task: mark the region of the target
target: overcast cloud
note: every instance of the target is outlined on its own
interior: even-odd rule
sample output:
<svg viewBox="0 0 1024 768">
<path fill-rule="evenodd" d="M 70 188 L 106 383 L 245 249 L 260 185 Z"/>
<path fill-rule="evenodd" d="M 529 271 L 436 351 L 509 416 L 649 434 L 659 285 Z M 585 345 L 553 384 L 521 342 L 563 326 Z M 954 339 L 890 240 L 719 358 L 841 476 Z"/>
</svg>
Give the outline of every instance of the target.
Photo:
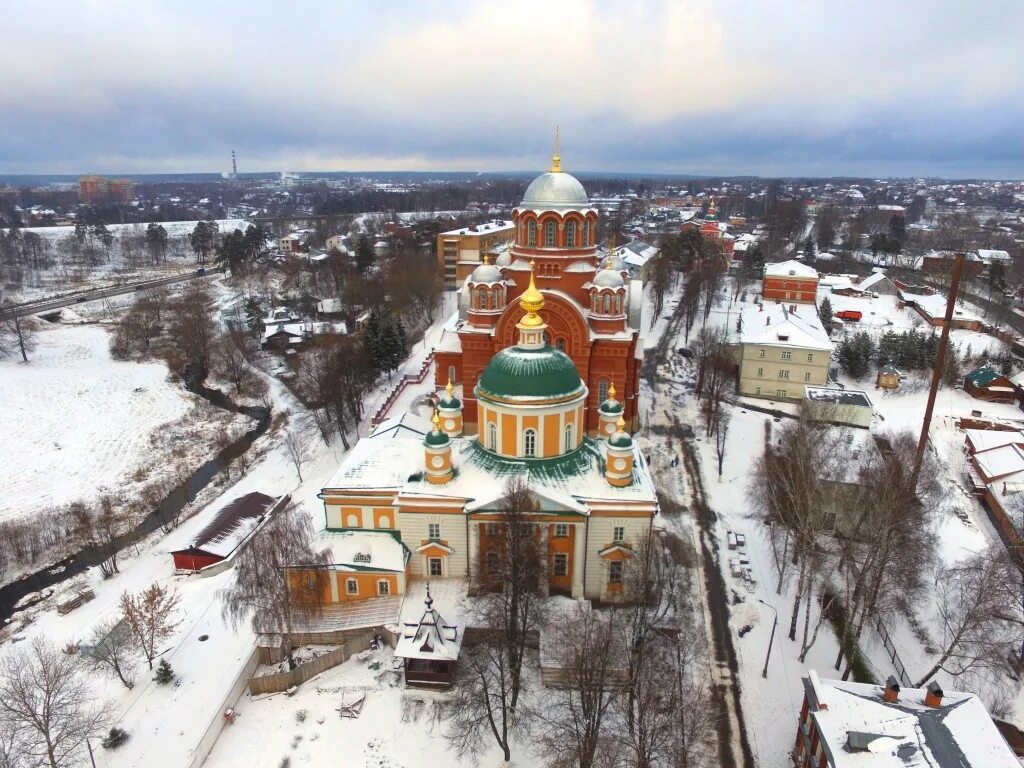
<svg viewBox="0 0 1024 768">
<path fill-rule="evenodd" d="M 317 170 L 535 170 L 547 161 L 555 123 L 562 127 L 564 163 L 568 170 L 736 174 L 1024 176 L 1024 1 L 864 0 L 718 0 L 714 2 L 585 2 L 581 0 L 517 0 L 513 2 L 375 2 L 123 0 L 9 0 L 4 4 L 0 53 L 0 173 L 225 171 L 235 147 L 242 171 Z"/>
</svg>

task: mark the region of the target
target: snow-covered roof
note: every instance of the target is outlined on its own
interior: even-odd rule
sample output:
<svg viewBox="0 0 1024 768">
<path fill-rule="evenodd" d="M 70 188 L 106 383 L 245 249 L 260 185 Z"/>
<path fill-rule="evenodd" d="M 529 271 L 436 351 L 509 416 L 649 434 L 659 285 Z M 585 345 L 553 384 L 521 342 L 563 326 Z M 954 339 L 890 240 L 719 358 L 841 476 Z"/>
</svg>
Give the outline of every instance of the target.
<svg viewBox="0 0 1024 768">
<path fill-rule="evenodd" d="M 794 312 L 785 304 L 762 304 L 746 306 L 742 312 L 742 330 L 740 334 L 740 343 L 764 346 L 780 346 L 822 350 L 831 352 L 833 345 L 823 327 L 814 306 L 802 305 Z"/>
<path fill-rule="evenodd" d="M 342 304 L 340 298 L 334 297 L 317 301 L 317 311 L 322 313 L 336 314 L 342 312 Z"/>
<path fill-rule="evenodd" d="M 967 439 L 976 452 L 981 452 L 1013 444 L 1024 445 L 1024 431 L 1017 430 L 1013 431 L 999 430 L 967 429 L 965 433 Z"/>
<path fill-rule="evenodd" d="M 795 260 L 789 260 L 781 263 L 770 263 L 765 266 L 765 277 L 782 277 L 793 276 L 805 278 L 818 278 L 818 273 L 814 268 Z"/>
<path fill-rule="evenodd" d="M 380 422 L 369 434 L 369 438 L 393 438 L 400 437 L 416 439 L 421 439 L 425 436 L 425 432 L 409 425 L 410 417 L 410 413 L 406 412 L 399 416 L 386 419 Z"/>
<path fill-rule="evenodd" d="M 1000 478 L 1018 472 L 1024 471 L 1024 449 L 1015 444 L 1006 444 L 999 447 L 977 452 L 974 456 L 974 462 L 987 481 Z"/>
<path fill-rule="evenodd" d="M 996 262 L 1008 263 L 1012 261 L 1010 254 L 1006 250 L 992 249 L 979 249 L 976 254 L 980 260 L 986 264 L 990 264 Z"/>
<path fill-rule="evenodd" d="M 858 282 L 856 286 L 859 290 L 866 291 L 876 284 L 888 279 L 884 271 L 874 271 L 869 275 L 859 282 Z"/>
<path fill-rule="evenodd" d="M 378 531 L 326 531 L 322 531 L 314 545 L 315 549 L 329 551 L 332 564 L 342 570 L 358 571 L 362 570 L 403 572 L 410 555 L 404 545 L 388 532 Z"/>
<path fill-rule="evenodd" d="M 1020 764 L 998 731 L 985 707 L 975 695 L 961 692 L 943 692 L 938 708 L 924 704 L 927 689 L 900 689 L 895 703 L 884 702 L 881 686 L 832 680 L 819 680 L 812 672 L 812 677 L 803 679 L 805 692 L 811 705 L 809 715 L 816 726 L 830 765 L 836 768 L 1020 768 Z"/>
<path fill-rule="evenodd" d="M 491 234 L 498 232 L 511 230 L 515 227 L 514 222 L 507 220 L 498 220 L 476 225 L 472 225 L 458 229 L 439 233 L 443 236 L 459 236 L 468 235 Z"/>
<path fill-rule="evenodd" d="M 919 294 L 910 294 L 901 291 L 901 296 L 906 303 L 917 305 L 929 318 L 944 318 L 946 310 L 947 297 L 939 293 L 929 295 Z M 958 305 L 954 307 L 953 320 L 957 320 L 981 322 L 982 318 L 973 312 Z"/>
<path fill-rule="evenodd" d="M 222 558 L 228 558 L 248 536 L 260 525 L 268 511 L 275 503 L 275 499 L 265 494 L 254 492 L 235 499 L 218 512 L 212 522 L 200 532 L 192 545 L 177 552 L 199 551 Z"/>
<path fill-rule="evenodd" d="M 457 626 L 448 624 L 434 607 L 428 585 L 424 612 L 418 623 L 403 623 L 402 635 L 396 644 L 394 653 L 395 657 L 402 658 L 454 661 L 458 659 L 463 638 L 464 630 Z"/>
</svg>

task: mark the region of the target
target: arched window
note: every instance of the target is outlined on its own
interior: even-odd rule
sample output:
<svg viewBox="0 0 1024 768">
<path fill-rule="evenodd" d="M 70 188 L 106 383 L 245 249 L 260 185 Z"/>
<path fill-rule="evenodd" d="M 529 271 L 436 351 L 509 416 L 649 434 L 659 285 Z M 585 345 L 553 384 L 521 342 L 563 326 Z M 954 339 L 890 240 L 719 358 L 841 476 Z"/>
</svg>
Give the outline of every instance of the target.
<svg viewBox="0 0 1024 768">
<path fill-rule="evenodd" d="M 602 403 L 608 399 L 608 395 L 610 383 L 607 378 L 601 378 L 598 383 L 598 397 L 599 403 Z"/>
<path fill-rule="evenodd" d="M 557 338 L 555 345 L 560 351 L 565 352 L 565 338 Z"/>
<path fill-rule="evenodd" d="M 499 306 L 499 295 L 498 288 L 493 288 L 491 292 L 491 308 L 496 310 Z"/>
<path fill-rule="evenodd" d="M 527 245 L 534 248 L 537 244 L 537 224 L 535 220 L 530 220 L 527 225 Z"/>
<path fill-rule="evenodd" d="M 567 453 L 575 448 L 575 429 L 573 424 L 569 424 L 565 426 L 565 442 L 564 449 Z"/>
<path fill-rule="evenodd" d="M 590 222 L 584 222 L 583 227 L 583 246 L 586 247 L 590 245 Z"/>
<path fill-rule="evenodd" d="M 448 378 L 454 385 L 456 378 L 456 371 L 455 366 L 448 366 Z"/>
<path fill-rule="evenodd" d="M 478 307 L 481 309 L 488 309 L 488 295 L 485 289 L 480 289 L 478 292 Z"/>
<path fill-rule="evenodd" d="M 554 221 L 548 221 L 544 227 L 544 243 L 545 247 L 556 247 L 556 225 Z"/>
<path fill-rule="evenodd" d="M 616 313 L 621 315 L 623 311 L 623 296 L 619 295 L 616 299 Z"/>
<path fill-rule="evenodd" d="M 566 247 L 572 248 L 576 247 L 577 235 L 577 225 L 575 221 L 571 220 L 566 224 Z"/>
<path fill-rule="evenodd" d="M 536 457 L 536 432 L 532 429 L 528 429 L 524 431 L 523 440 L 523 455 L 526 457 Z"/>
<path fill-rule="evenodd" d="M 497 431 L 495 422 L 489 422 L 487 429 L 487 446 L 489 450 L 496 451 L 497 449 Z"/>
<path fill-rule="evenodd" d="M 611 314 L 611 298 L 610 294 L 605 294 L 603 301 L 603 310 L 605 314 Z"/>
</svg>

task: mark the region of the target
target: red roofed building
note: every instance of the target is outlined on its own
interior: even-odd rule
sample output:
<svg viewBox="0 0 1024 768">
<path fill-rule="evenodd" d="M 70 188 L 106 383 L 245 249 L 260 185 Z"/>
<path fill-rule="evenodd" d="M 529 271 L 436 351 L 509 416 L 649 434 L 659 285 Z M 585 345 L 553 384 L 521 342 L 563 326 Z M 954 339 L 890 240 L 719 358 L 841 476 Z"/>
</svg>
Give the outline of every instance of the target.
<svg viewBox="0 0 1024 768">
<path fill-rule="evenodd" d="M 261 493 L 253 492 L 236 499 L 220 510 L 211 523 L 204 528 L 190 546 L 171 552 L 176 570 L 198 571 L 206 567 L 225 560 L 235 555 L 268 515 L 289 501 L 288 495 L 277 499 Z"/>
</svg>

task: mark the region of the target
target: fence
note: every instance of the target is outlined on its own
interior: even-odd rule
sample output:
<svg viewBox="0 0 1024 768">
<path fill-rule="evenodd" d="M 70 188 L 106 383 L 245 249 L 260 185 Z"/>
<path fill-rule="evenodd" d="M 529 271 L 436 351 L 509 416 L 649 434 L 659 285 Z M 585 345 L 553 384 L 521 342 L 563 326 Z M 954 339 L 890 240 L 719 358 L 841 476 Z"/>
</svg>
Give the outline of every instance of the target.
<svg viewBox="0 0 1024 768">
<path fill-rule="evenodd" d="M 337 648 L 307 662 L 297 665 L 295 669 L 263 676 L 249 678 L 248 683 L 250 696 L 284 691 L 293 686 L 303 683 L 315 676 L 346 661 L 352 655 L 367 649 L 370 641 L 364 637 L 354 637 L 345 641 Z"/>
<path fill-rule="evenodd" d="M 377 410 L 371 420 L 371 428 L 376 426 L 386 418 L 388 412 L 407 387 L 412 384 L 418 384 L 423 382 L 434 361 L 434 351 L 430 352 L 416 375 L 408 374 L 403 375 L 382 405 Z"/>
<path fill-rule="evenodd" d="M 908 688 L 913 686 L 912 681 L 907 672 L 899 656 L 888 632 L 880 618 L 876 617 L 874 621 L 875 628 L 893 665 L 901 685 Z"/>
</svg>

